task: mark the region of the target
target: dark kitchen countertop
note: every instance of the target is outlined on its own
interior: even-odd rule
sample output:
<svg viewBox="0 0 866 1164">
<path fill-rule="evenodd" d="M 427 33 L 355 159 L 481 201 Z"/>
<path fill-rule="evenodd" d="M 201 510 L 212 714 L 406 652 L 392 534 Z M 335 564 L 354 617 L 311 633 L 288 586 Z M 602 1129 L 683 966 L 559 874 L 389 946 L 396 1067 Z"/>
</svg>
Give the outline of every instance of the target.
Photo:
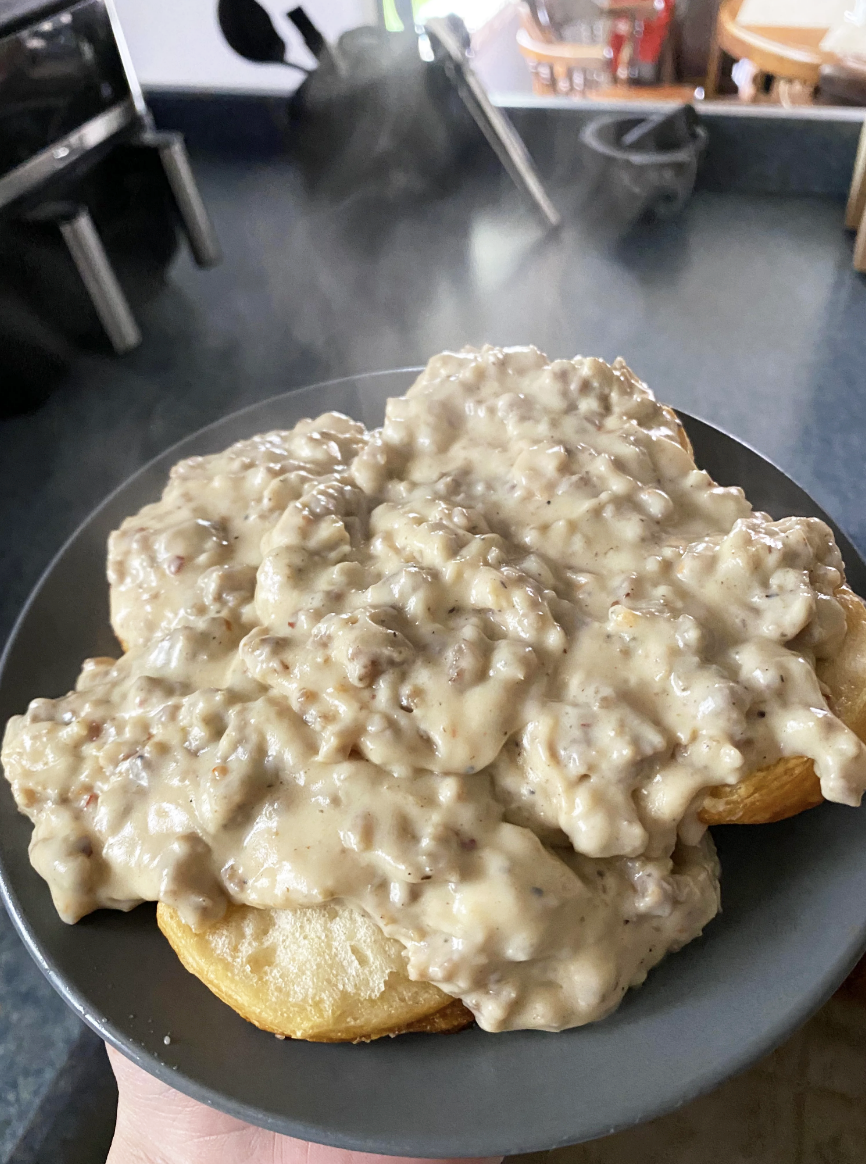
<svg viewBox="0 0 866 1164">
<path fill-rule="evenodd" d="M 536 344 L 552 356 L 622 354 L 662 399 L 720 425 L 767 455 L 808 489 L 866 552 L 866 516 L 862 485 L 866 422 L 866 281 L 851 271 L 852 238 L 844 231 L 842 198 L 698 191 L 679 221 L 643 226 L 619 241 L 606 240 L 579 220 L 546 238 L 518 196 L 491 174 L 478 172 L 462 192 L 412 209 L 387 208 L 362 195 L 337 209 L 308 200 L 292 167 L 280 159 L 201 156 L 194 165 L 224 246 L 225 261 L 213 271 L 199 272 L 182 252 L 162 293 L 138 313 L 145 339 L 141 349 L 120 360 L 94 352 L 78 355 L 66 384 L 32 414 L 0 420 L 0 633 L 4 638 L 27 594 L 56 549 L 95 504 L 143 462 L 186 434 L 238 407 L 289 389 L 341 375 L 420 363 L 440 349 L 476 343 Z M 97 1046 L 40 976 L 4 917 L 0 921 L 0 1161 L 61 1160 L 57 1130 L 47 1156 L 38 1145 L 59 1126 L 56 1078 L 96 1071 Z"/>
</svg>

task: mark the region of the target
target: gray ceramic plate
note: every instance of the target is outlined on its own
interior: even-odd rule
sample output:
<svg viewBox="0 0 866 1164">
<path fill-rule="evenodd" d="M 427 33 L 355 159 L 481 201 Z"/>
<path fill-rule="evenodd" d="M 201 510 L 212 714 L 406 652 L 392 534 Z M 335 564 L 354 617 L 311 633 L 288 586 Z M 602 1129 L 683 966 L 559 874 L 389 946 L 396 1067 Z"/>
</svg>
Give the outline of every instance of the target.
<svg viewBox="0 0 866 1164">
<path fill-rule="evenodd" d="M 783 1040 L 838 984 L 866 945 L 866 813 L 828 805 L 779 825 L 716 830 L 722 863 L 724 912 L 698 941 L 666 960 L 605 1022 L 559 1034 L 525 1032 L 491 1035 L 472 1029 L 450 1036 L 406 1036 L 362 1046 L 332 1046 L 277 1040 L 243 1021 L 185 972 L 156 928 L 152 905 L 125 914 L 101 912 L 70 928 L 57 919 L 45 885 L 27 863 L 30 824 L 16 813 L 6 782 L 0 781 L 0 850 L 4 901 L 24 941 L 47 978 L 86 1022 L 149 1071 L 183 1091 L 244 1119 L 298 1137 L 359 1150 L 420 1156 L 466 1156 L 534 1151 L 590 1139 L 661 1114 L 709 1089 Z M 339 381 L 284 395 L 224 419 L 172 448 L 123 485 L 85 522 L 48 568 L 16 625 L 0 673 L 0 721 L 38 695 L 59 695 L 73 684 L 82 657 L 117 652 L 108 624 L 104 564 L 106 535 L 122 518 L 159 495 L 170 466 L 182 456 L 215 451 L 242 437 L 334 408 L 379 424 L 385 398 L 405 391 L 415 373 L 403 370 Z M 753 451 L 704 423 L 684 418 L 699 462 L 723 484 L 741 484 L 756 505 L 775 515 L 825 515 L 795 483 Z M 849 542 L 837 531 L 853 587 L 866 594 L 866 568 Z"/>
</svg>

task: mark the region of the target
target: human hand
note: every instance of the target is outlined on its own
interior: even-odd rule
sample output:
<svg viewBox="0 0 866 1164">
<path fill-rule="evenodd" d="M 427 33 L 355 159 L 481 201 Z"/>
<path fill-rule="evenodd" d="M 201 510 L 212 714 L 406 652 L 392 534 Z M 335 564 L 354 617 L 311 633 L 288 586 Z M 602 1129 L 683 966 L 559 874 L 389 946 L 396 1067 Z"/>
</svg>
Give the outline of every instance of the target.
<svg viewBox="0 0 866 1164">
<path fill-rule="evenodd" d="M 250 1125 L 185 1096 L 140 1069 L 114 1049 L 108 1047 L 109 1058 L 117 1080 L 119 1095 L 116 1130 L 106 1164 L 431 1164 L 427 1161 L 365 1154 L 301 1141 Z M 465 1162 L 469 1164 L 498 1164 L 502 1157 Z"/>
</svg>

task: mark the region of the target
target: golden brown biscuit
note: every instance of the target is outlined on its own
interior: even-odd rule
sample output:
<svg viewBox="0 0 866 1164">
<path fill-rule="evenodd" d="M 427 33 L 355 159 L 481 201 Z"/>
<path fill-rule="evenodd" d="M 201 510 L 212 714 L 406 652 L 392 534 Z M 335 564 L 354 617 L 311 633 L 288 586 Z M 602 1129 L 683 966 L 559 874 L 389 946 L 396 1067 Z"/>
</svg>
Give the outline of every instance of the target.
<svg viewBox="0 0 866 1164">
<path fill-rule="evenodd" d="M 231 906 L 222 920 L 200 934 L 184 923 L 174 909 L 161 902 L 157 912 L 158 924 L 185 967 L 239 1014 L 261 1028 L 283 1036 L 323 1042 L 358 1042 L 409 1032 L 444 1032 L 462 1029 L 474 1020 L 470 1011 L 433 984 L 409 980 L 401 944 L 385 936 L 363 912 L 345 904 L 331 903 L 292 910 L 257 909 L 246 906 Z"/>
<path fill-rule="evenodd" d="M 729 824 L 763 824 L 782 820 L 819 804 L 823 798 L 812 760 L 801 757 L 787 757 L 757 771 L 734 786 L 720 786 L 710 791 L 699 814 L 701 821 L 708 825 Z M 845 584 L 835 593 L 846 614 L 847 633 L 840 651 L 833 659 L 819 661 L 816 670 L 821 682 L 829 692 L 829 703 L 835 714 L 862 739 L 866 742 L 866 605 Z"/>
</svg>

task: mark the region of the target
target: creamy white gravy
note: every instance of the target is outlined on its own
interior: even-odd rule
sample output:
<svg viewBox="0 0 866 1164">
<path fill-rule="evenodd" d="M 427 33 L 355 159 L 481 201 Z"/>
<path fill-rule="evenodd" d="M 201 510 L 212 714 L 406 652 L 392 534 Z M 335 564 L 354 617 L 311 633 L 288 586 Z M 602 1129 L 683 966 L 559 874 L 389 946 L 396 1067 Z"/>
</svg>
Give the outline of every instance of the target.
<svg viewBox="0 0 866 1164">
<path fill-rule="evenodd" d="M 815 660 L 835 652 L 846 630 L 835 592 L 844 576 L 831 531 L 820 521 L 755 514 L 739 489 L 720 487 L 695 466 L 676 420 L 623 365 L 588 359 L 548 362 L 536 349 L 485 349 L 435 357 L 405 398 L 389 401 L 384 427 L 374 432 L 333 413 L 176 466 L 163 496 L 112 534 L 109 557 L 113 623 L 128 653 L 86 662 L 75 692 L 56 700 L 39 699 L 7 726 L 2 759 L 19 806 L 35 823 L 30 855 L 67 922 L 101 906 L 127 909 L 144 899 L 169 901 L 197 928 L 220 917 L 228 900 L 280 909 L 340 898 L 359 906 L 405 946 L 410 974 L 463 999 L 485 1029 L 560 1029 L 602 1017 L 664 954 L 696 937 L 719 908 L 718 864 L 697 815 L 707 788 L 732 783 L 783 755 L 812 757 L 826 798 L 856 805 L 866 784 L 866 748 L 829 710 L 815 673 Z"/>
</svg>

